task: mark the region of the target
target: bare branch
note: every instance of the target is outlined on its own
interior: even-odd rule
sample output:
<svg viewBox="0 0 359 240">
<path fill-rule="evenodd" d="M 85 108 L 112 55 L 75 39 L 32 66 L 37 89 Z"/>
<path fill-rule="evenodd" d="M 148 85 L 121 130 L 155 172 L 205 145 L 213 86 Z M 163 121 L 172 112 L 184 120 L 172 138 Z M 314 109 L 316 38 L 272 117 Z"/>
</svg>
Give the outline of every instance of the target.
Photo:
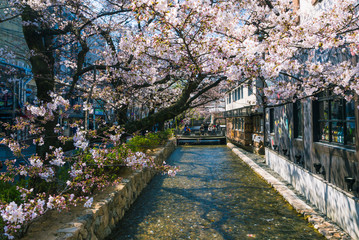
<svg viewBox="0 0 359 240">
<path fill-rule="evenodd" d="M 107 16 L 115 15 L 121 13 L 130 12 L 133 10 L 127 9 L 122 9 L 117 11 L 111 12 L 107 12 L 100 14 L 93 18 L 89 20 L 83 25 L 80 27 L 80 31 L 84 29 L 86 26 L 90 24 L 94 21 L 102 17 Z"/>
<path fill-rule="evenodd" d="M 188 104 L 190 104 L 192 102 L 204 93 L 213 88 L 217 86 L 218 86 L 219 83 L 224 80 L 228 78 L 224 76 L 223 76 L 221 77 L 220 77 L 214 82 L 206 87 L 202 89 L 196 94 L 188 100 Z"/>
<path fill-rule="evenodd" d="M 16 15 L 15 15 L 5 19 L 0 19 L 0 23 L 12 20 L 16 18 L 21 16 L 22 15 L 18 14 Z"/>
</svg>

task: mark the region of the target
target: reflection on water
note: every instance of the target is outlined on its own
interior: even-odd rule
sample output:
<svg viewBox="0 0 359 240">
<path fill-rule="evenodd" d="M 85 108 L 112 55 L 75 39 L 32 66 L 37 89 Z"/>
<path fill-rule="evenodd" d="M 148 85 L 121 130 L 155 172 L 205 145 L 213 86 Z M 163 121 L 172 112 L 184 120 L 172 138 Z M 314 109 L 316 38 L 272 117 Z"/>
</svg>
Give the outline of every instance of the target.
<svg viewBox="0 0 359 240">
<path fill-rule="evenodd" d="M 144 191 L 119 224 L 109 239 L 220 239 L 325 239 L 309 226 L 307 222 L 285 203 L 279 195 L 224 146 L 197 146 L 195 147 L 183 147 L 176 149 L 167 162 L 180 167 L 182 171 L 174 178 L 163 176 L 156 176 Z"/>
</svg>

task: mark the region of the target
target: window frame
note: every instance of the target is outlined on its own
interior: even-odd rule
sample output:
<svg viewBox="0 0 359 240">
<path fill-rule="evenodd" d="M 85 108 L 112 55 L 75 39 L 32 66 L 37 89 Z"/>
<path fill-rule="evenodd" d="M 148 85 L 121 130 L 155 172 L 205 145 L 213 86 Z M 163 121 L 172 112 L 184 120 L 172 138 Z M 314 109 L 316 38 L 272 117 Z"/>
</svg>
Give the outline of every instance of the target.
<svg viewBox="0 0 359 240">
<path fill-rule="evenodd" d="M 253 88 L 251 84 L 249 85 L 248 86 L 248 96 L 251 96 L 253 93 Z"/>
<path fill-rule="evenodd" d="M 241 118 L 241 128 L 243 133 L 245 131 L 244 126 L 245 128 L 244 124 L 245 126 L 244 122 L 244 118 Z"/>
<path fill-rule="evenodd" d="M 356 130 L 357 126 L 355 113 L 356 109 L 354 100 L 352 100 L 354 105 L 354 119 L 348 119 L 347 107 L 346 107 L 349 102 L 343 98 L 333 94 L 329 91 L 325 91 L 321 93 L 325 96 L 318 96 L 313 109 L 313 120 L 315 124 L 313 124 L 314 128 L 313 130 L 314 138 L 315 142 L 320 142 L 328 144 L 341 146 L 349 148 L 354 148 L 356 144 Z M 336 114 L 340 116 L 339 118 L 333 118 L 332 106 L 333 102 L 337 101 L 339 100 L 342 109 Z M 354 123 L 354 139 L 352 142 L 348 141 L 349 136 L 347 130 L 348 123 Z M 326 104 L 323 102 L 327 102 L 327 119 L 321 119 L 320 105 L 321 103 Z M 338 134 L 335 135 L 333 132 L 334 124 L 340 125 L 337 123 L 341 123 L 342 132 L 342 136 Z M 328 126 L 327 134 L 329 140 L 323 139 L 323 131 L 321 131 L 321 123 L 327 123 L 324 125 Z M 335 137 L 342 137 L 343 139 L 342 141 L 338 140 L 334 140 Z"/>
<path fill-rule="evenodd" d="M 244 130 L 244 118 L 240 117 L 235 118 L 234 120 L 236 127 L 233 129 L 241 132 L 245 131 Z"/>
<path fill-rule="evenodd" d="M 270 134 L 274 134 L 275 130 L 274 132 L 275 127 L 274 114 L 274 108 L 270 108 L 269 111 L 269 130 Z"/>
<path fill-rule="evenodd" d="M 264 125 L 264 121 L 262 116 L 258 115 L 253 117 L 253 132 L 256 133 L 263 133 Z"/>
<path fill-rule="evenodd" d="M 300 100 L 298 100 L 294 103 L 293 104 L 293 119 L 294 127 L 293 131 L 294 135 L 294 138 L 301 139 L 303 139 L 304 130 L 303 117 L 303 106 Z M 300 109 L 300 113 L 299 117 L 297 114 L 299 108 Z"/>
</svg>

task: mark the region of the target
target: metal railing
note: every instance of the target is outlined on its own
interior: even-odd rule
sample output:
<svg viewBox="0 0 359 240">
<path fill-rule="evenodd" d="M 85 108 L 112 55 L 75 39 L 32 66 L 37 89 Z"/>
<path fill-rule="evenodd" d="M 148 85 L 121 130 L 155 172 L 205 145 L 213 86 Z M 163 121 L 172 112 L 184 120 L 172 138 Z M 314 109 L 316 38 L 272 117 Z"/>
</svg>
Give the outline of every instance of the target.
<svg viewBox="0 0 359 240">
<path fill-rule="evenodd" d="M 192 130 L 189 132 L 187 131 L 186 133 L 184 130 L 176 129 L 174 132 L 175 136 L 181 137 L 192 136 L 192 137 L 199 136 L 206 136 L 221 137 L 225 136 L 225 128 L 220 128 L 222 129 L 218 129 L 210 131 L 206 130 L 202 132 L 199 130 Z"/>
</svg>

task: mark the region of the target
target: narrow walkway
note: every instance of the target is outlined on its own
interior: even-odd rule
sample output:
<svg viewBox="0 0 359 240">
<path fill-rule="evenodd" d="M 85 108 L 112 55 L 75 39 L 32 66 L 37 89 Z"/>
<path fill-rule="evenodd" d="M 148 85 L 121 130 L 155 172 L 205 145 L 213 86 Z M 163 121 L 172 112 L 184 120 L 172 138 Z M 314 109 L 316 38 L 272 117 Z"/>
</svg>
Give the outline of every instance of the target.
<svg viewBox="0 0 359 240">
<path fill-rule="evenodd" d="M 185 146 L 177 149 L 172 155 L 168 162 L 179 166 L 183 170 L 174 178 L 163 176 L 156 176 L 127 213 L 108 239 L 194 239 L 286 239 L 311 240 L 324 238 L 309 224 L 269 185 L 254 173 L 244 162 L 240 160 L 226 146 L 207 146 L 189 147 Z"/>
</svg>

